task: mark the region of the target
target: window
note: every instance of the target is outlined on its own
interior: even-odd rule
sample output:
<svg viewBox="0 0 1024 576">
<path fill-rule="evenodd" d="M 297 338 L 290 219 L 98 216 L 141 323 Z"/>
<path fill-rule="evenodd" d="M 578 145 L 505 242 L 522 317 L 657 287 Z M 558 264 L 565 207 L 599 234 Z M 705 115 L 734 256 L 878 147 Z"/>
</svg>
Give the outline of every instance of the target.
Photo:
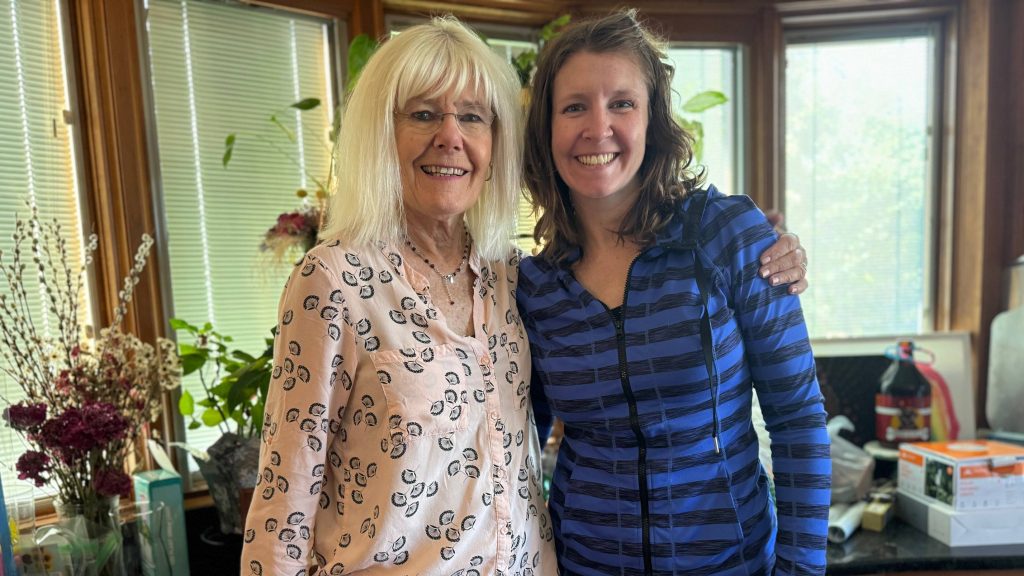
<svg viewBox="0 0 1024 576">
<path fill-rule="evenodd" d="M 914 29 L 872 30 L 869 37 L 863 34 L 824 38 L 811 36 L 787 38 L 785 81 L 785 169 L 784 206 L 788 228 L 798 232 L 811 257 L 809 275 L 814 285 L 802 298 L 811 337 L 820 338 L 919 333 L 930 329 L 933 305 L 932 283 L 935 246 L 933 212 L 936 201 L 936 30 L 922 27 Z"/>
<path fill-rule="evenodd" d="M 699 135 L 702 151 L 696 161 L 706 169 L 706 183 L 715 185 L 722 192 L 728 194 L 745 193 L 743 176 L 742 141 L 742 86 L 739 80 L 741 68 L 741 49 L 737 46 L 691 46 L 675 44 L 668 51 L 669 60 L 676 66 L 672 87 L 673 107 L 676 114 L 685 120 L 700 121 L 703 133 Z M 708 91 L 720 92 L 728 99 L 724 102 L 698 113 L 685 112 L 682 108 L 692 97 Z"/>
<path fill-rule="evenodd" d="M 15 216 L 27 217 L 27 201 L 37 206 L 42 221 L 58 219 L 69 242 L 69 260 L 74 263 L 82 260 L 82 229 L 74 151 L 75 134 L 72 127 L 64 120 L 71 117 L 61 17 L 61 3 L 57 0 L 29 2 L 4 0 L 0 12 L 0 116 L 0 249 L 10 255 Z M 26 446 L 18 433 L 2 423 L 0 427 L 0 460 L 3 482 L 8 488 L 17 482 L 14 464 Z M 16 403 L 23 397 L 20 387 L 0 370 L 0 393 L 7 402 Z M 40 304 L 43 294 L 38 294 L 32 313 L 36 326 L 44 329 L 54 321 Z M 90 323 L 89 308 L 84 302 L 80 305 L 82 325 Z"/>
<path fill-rule="evenodd" d="M 328 139 L 334 104 L 333 22 L 234 3 L 192 0 L 149 0 L 146 22 L 162 208 L 166 231 L 173 316 L 198 326 L 210 321 L 218 331 L 234 338 L 234 347 L 258 356 L 275 322 L 278 300 L 291 263 L 273 263 L 259 248 L 264 234 L 281 213 L 299 208 L 298 189 L 316 191 L 314 180 L 327 177 L 332 147 Z M 203 450 L 220 436 L 221 430 L 206 427 L 187 431 L 186 442 Z M 322 106 L 302 113 L 289 105 L 307 98 L 320 98 Z M 237 133 L 232 160 L 224 167 L 225 137 Z M 198 378 L 188 379 L 183 386 L 198 399 L 204 396 Z"/>
<path fill-rule="evenodd" d="M 525 187 L 518 199 L 515 243 L 526 255 L 532 254 L 537 245 L 533 236 L 537 218 L 534 214 L 529 198 L 529 194 Z M 531 51 L 538 52 L 538 43 L 531 40 L 506 37 L 488 36 L 487 41 L 491 48 L 504 59 L 511 62 L 522 53 Z M 522 100 L 524 107 L 527 101 L 525 96 Z M 526 112 L 524 109 L 524 122 Z"/>
</svg>

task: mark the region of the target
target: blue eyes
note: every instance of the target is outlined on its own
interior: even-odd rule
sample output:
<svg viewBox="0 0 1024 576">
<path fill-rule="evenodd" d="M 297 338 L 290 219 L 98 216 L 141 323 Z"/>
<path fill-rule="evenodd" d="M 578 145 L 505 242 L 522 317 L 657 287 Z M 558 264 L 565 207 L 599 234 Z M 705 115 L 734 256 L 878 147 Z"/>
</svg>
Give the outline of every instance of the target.
<svg viewBox="0 0 1024 576">
<path fill-rule="evenodd" d="M 488 120 L 484 119 L 481 115 L 472 112 L 460 113 L 438 113 L 425 110 L 410 112 L 408 115 L 412 120 L 428 124 L 439 124 L 445 116 L 450 115 L 454 116 L 460 125 L 473 124 L 489 124 Z"/>
</svg>

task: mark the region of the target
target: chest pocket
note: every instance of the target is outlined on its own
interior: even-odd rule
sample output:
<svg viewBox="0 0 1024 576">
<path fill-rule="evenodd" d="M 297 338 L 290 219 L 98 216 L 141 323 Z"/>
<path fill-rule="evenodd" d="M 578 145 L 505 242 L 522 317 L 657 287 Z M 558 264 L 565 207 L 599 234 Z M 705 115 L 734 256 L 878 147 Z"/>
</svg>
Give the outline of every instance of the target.
<svg viewBox="0 0 1024 576">
<path fill-rule="evenodd" d="M 483 390 L 475 391 L 469 382 L 479 380 L 479 367 L 475 359 L 464 350 L 448 343 L 436 346 L 397 349 L 372 353 L 371 357 L 388 406 L 388 425 L 393 435 L 398 434 L 412 441 L 421 436 L 433 437 L 448 434 L 467 428 L 470 408 L 475 403 L 474 396 L 483 394 Z"/>
<path fill-rule="evenodd" d="M 525 331 L 520 322 L 513 322 L 503 326 L 488 338 L 489 355 L 493 366 L 493 380 L 495 386 L 504 388 L 509 392 L 505 396 L 516 411 L 525 410 L 529 402 L 529 381 L 531 370 L 531 358 Z"/>
</svg>

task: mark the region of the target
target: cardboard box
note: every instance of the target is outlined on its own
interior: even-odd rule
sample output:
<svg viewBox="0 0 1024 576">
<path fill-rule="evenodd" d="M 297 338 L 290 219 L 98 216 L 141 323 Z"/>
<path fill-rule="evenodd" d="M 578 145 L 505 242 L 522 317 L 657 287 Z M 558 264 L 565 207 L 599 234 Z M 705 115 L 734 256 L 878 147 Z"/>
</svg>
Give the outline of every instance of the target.
<svg viewBox="0 0 1024 576">
<path fill-rule="evenodd" d="M 907 523 L 950 547 L 1019 544 L 1024 544 L 1024 508 L 982 509 L 963 511 L 956 511 L 944 504 L 918 497 L 900 490 L 896 498 L 897 515 Z"/>
<path fill-rule="evenodd" d="M 898 469 L 898 487 L 900 492 L 914 495 L 925 500 L 945 504 L 958 511 L 1004 508 L 1024 507 L 1024 447 L 995 441 L 974 440 L 942 442 L 906 443 L 900 445 Z"/>
<path fill-rule="evenodd" d="M 868 503 L 865 508 L 861 521 L 861 528 L 877 532 L 881 532 L 889 522 L 894 512 L 895 507 L 891 497 L 889 501 L 876 500 Z"/>
<path fill-rule="evenodd" d="M 190 572 L 189 565 L 181 478 L 176 472 L 160 469 L 134 474 L 134 489 L 137 502 L 163 502 L 171 518 L 171 529 L 170 540 L 167 544 L 170 558 L 170 573 L 166 574 L 160 572 L 143 576 L 189 576 Z"/>
</svg>

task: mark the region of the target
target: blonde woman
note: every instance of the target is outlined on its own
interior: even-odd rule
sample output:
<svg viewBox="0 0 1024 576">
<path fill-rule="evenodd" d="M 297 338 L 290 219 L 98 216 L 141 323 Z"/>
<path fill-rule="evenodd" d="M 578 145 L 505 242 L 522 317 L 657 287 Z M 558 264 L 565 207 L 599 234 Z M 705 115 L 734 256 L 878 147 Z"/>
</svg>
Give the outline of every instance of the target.
<svg viewBox="0 0 1024 576">
<path fill-rule="evenodd" d="M 556 574 L 551 525 L 542 494 L 538 442 L 529 405 L 530 355 L 515 301 L 517 258 L 510 245 L 521 166 L 521 126 L 515 74 L 472 32 L 451 18 L 410 28 L 384 44 L 367 64 L 345 112 L 338 159 L 342 171 L 320 244 L 295 268 L 282 297 L 260 461 L 261 476 L 247 520 L 242 565 L 244 575 L 378 574 L 547 576 Z"/>
</svg>

